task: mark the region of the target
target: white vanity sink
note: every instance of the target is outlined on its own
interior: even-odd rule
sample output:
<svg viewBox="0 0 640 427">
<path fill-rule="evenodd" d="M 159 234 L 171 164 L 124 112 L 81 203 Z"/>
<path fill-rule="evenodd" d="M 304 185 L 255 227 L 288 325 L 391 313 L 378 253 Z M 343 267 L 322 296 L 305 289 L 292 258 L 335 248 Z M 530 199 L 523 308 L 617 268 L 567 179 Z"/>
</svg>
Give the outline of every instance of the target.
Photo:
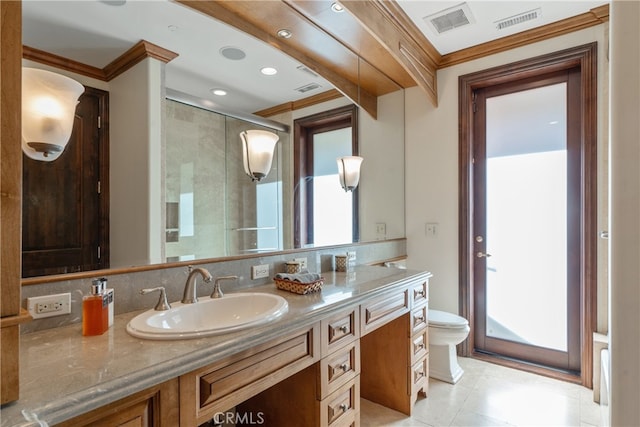
<svg viewBox="0 0 640 427">
<path fill-rule="evenodd" d="M 127 325 L 126 329 L 129 334 L 139 338 L 162 340 L 172 340 L 203 337 L 235 331 L 269 322 L 279 317 L 288 311 L 288 305 L 286 300 L 280 296 L 264 293 L 236 293 L 226 294 L 220 298 L 214 299 L 203 297 L 193 304 L 172 303 L 172 309 L 163 311 L 149 310 L 133 318 Z"/>
</svg>

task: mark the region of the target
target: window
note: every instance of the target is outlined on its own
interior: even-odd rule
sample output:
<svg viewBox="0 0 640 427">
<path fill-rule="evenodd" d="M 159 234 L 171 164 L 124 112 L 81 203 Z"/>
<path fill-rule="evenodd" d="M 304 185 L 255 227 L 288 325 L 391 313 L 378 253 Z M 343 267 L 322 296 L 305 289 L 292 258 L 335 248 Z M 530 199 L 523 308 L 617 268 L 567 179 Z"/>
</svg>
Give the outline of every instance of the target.
<svg viewBox="0 0 640 427">
<path fill-rule="evenodd" d="M 330 244 L 350 243 L 358 241 L 359 236 L 358 213 L 358 194 L 357 189 L 352 192 L 345 192 L 340 185 L 336 159 L 342 156 L 358 154 L 357 133 L 357 109 L 354 104 L 303 118 L 294 121 L 294 209 L 295 213 L 294 232 L 294 247 L 319 246 Z"/>
</svg>

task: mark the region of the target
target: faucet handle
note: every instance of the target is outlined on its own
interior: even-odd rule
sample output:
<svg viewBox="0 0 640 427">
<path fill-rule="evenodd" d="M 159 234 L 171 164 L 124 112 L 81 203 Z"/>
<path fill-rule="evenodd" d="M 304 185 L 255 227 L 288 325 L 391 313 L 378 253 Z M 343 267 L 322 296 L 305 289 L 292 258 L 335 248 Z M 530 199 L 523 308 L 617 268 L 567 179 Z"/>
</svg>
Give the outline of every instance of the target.
<svg viewBox="0 0 640 427">
<path fill-rule="evenodd" d="M 171 307 L 167 300 L 166 295 L 165 288 L 161 286 L 160 287 L 150 288 L 143 289 L 139 291 L 141 295 L 143 295 L 160 290 L 160 294 L 158 302 L 153 310 L 159 311 L 163 311 L 171 309 Z"/>
<path fill-rule="evenodd" d="M 239 276 L 232 275 L 234 276 L 222 276 L 215 279 L 214 288 L 213 292 L 210 297 L 213 298 L 220 298 L 224 295 L 222 291 L 220 286 L 220 282 L 226 280 L 237 280 Z"/>
</svg>

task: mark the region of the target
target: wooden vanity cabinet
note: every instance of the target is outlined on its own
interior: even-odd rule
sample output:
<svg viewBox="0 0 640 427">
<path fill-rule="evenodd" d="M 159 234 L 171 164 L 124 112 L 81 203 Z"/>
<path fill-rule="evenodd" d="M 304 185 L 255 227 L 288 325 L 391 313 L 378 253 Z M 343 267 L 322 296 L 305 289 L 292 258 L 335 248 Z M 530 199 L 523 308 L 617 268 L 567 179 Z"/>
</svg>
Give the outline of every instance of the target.
<svg viewBox="0 0 640 427">
<path fill-rule="evenodd" d="M 218 414 L 228 411 L 237 405 L 315 363 L 320 359 L 319 342 L 319 323 L 282 336 L 226 358 L 180 377 L 180 426 L 196 426 L 205 423 Z"/>
<path fill-rule="evenodd" d="M 359 426 L 360 396 L 360 349 L 358 339 L 360 335 L 359 312 L 358 306 L 340 312 L 322 320 L 320 324 L 320 344 L 322 359 L 314 364 L 237 406 L 235 411 L 240 414 L 260 414 L 266 425 L 298 425 L 307 427 L 318 427 Z"/>
<path fill-rule="evenodd" d="M 174 427 L 179 425 L 179 391 L 178 380 L 177 378 L 130 396 L 72 419 L 56 425 L 62 427 L 80 427 L 84 426 L 99 427 Z"/>
<path fill-rule="evenodd" d="M 404 413 L 410 416 L 418 396 L 426 397 L 428 386 L 428 281 L 424 279 L 411 284 L 404 291 L 386 295 L 361 306 L 361 315 L 363 319 L 361 343 L 361 397 Z M 365 319 L 370 319 L 367 325 Z"/>
</svg>

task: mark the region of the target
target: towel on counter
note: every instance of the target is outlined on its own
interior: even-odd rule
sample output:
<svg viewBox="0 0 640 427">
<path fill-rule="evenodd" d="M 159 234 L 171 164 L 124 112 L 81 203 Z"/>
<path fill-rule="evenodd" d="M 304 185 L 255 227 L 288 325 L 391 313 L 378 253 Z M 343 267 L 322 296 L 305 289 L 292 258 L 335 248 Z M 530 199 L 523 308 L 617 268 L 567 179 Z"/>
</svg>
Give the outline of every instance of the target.
<svg viewBox="0 0 640 427">
<path fill-rule="evenodd" d="M 303 273 L 288 274 L 286 273 L 279 273 L 275 275 L 275 278 L 281 280 L 285 280 L 302 283 L 304 284 L 308 283 L 312 283 L 322 279 L 322 277 L 320 274 L 316 273 L 303 272 Z"/>
</svg>

